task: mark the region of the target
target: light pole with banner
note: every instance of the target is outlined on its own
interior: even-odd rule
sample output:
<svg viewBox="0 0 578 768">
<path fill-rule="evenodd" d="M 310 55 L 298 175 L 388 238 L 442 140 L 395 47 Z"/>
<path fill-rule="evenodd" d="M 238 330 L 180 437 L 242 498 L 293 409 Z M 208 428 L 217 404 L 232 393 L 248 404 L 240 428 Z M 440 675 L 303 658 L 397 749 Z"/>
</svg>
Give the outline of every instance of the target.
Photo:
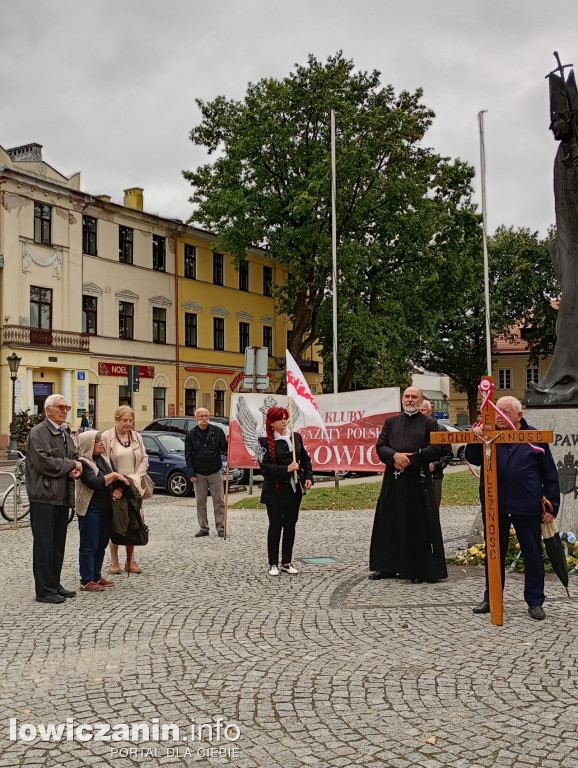
<svg viewBox="0 0 578 768">
<path fill-rule="evenodd" d="M 269 388 L 268 367 L 269 350 L 268 347 L 254 347 L 245 347 L 245 363 L 243 385 L 243 389 L 248 389 L 255 393 L 259 391 L 264 391 Z M 249 495 L 253 495 L 253 477 L 254 471 L 252 467 L 249 471 Z"/>
<path fill-rule="evenodd" d="M 18 451 L 16 431 L 15 395 L 15 388 L 18 370 L 21 360 L 14 352 L 6 358 L 9 365 L 10 375 L 12 382 L 12 420 L 10 426 L 10 439 L 8 455 L 8 459 L 18 459 Z"/>
</svg>

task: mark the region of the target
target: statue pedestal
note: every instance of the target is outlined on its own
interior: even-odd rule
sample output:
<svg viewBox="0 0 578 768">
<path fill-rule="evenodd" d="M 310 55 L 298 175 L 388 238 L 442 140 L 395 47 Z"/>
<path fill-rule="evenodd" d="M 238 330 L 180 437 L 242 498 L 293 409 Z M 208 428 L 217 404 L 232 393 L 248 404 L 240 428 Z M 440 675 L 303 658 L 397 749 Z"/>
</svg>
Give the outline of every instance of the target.
<svg viewBox="0 0 578 768">
<path fill-rule="evenodd" d="M 527 405 L 524 411 L 524 416 L 528 424 L 539 429 L 550 430 L 554 431 L 554 442 L 549 445 L 558 470 L 560 482 L 561 500 L 560 508 L 557 518 L 557 524 L 560 531 L 578 533 L 578 408 L 567 407 L 541 408 Z"/>
</svg>

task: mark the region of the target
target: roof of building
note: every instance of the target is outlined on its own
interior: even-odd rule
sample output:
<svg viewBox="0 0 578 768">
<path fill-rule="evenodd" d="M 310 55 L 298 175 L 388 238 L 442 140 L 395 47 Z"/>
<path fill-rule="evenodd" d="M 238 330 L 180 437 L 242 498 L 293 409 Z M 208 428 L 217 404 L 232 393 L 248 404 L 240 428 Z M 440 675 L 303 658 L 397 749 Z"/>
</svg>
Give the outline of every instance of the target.
<svg viewBox="0 0 578 768">
<path fill-rule="evenodd" d="M 529 350 L 528 343 L 522 338 L 522 330 L 520 326 L 511 326 L 507 334 L 494 337 L 493 342 L 493 354 L 528 354 Z"/>
</svg>

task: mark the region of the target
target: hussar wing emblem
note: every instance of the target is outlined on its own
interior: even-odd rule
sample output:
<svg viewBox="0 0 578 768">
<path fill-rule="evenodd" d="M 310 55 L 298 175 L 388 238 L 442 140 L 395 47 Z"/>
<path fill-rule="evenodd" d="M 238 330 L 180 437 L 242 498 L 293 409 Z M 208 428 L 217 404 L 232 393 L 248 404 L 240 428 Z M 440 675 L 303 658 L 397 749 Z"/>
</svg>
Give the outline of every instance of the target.
<svg viewBox="0 0 578 768">
<path fill-rule="evenodd" d="M 292 405 L 293 425 L 296 430 L 301 426 L 304 426 L 299 424 L 299 421 L 302 416 L 301 410 L 293 399 Z"/>
<path fill-rule="evenodd" d="M 247 449 L 253 458 L 257 457 L 259 444 L 258 439 L 260 431 L 256 420 L 244 397 L 240 396 L 237 406 L 237 417 L 245 445 Z"/>
</svg>

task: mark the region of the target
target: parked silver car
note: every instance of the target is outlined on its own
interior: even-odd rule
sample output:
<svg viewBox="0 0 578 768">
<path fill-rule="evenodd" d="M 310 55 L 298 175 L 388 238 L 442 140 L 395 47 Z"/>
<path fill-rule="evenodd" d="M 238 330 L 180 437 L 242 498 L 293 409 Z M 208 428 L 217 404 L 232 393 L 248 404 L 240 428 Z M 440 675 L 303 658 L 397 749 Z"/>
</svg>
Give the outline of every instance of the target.
<svg viewBox="0 0 578 768">
<path fill-rule="evenodd" d="M 151 431 L 174 432 L 186 435 L 188 431 L 194 428 L 199 423 L 192 416 L 180 417 L 165 417 L 157 419 L 145 427 L 143 431 Z M 225 435 L 229 435 L 229 419 L 225 417 L 221 417 L 211 416 L 209 421 L 224 430 Z"/>
</svg>

